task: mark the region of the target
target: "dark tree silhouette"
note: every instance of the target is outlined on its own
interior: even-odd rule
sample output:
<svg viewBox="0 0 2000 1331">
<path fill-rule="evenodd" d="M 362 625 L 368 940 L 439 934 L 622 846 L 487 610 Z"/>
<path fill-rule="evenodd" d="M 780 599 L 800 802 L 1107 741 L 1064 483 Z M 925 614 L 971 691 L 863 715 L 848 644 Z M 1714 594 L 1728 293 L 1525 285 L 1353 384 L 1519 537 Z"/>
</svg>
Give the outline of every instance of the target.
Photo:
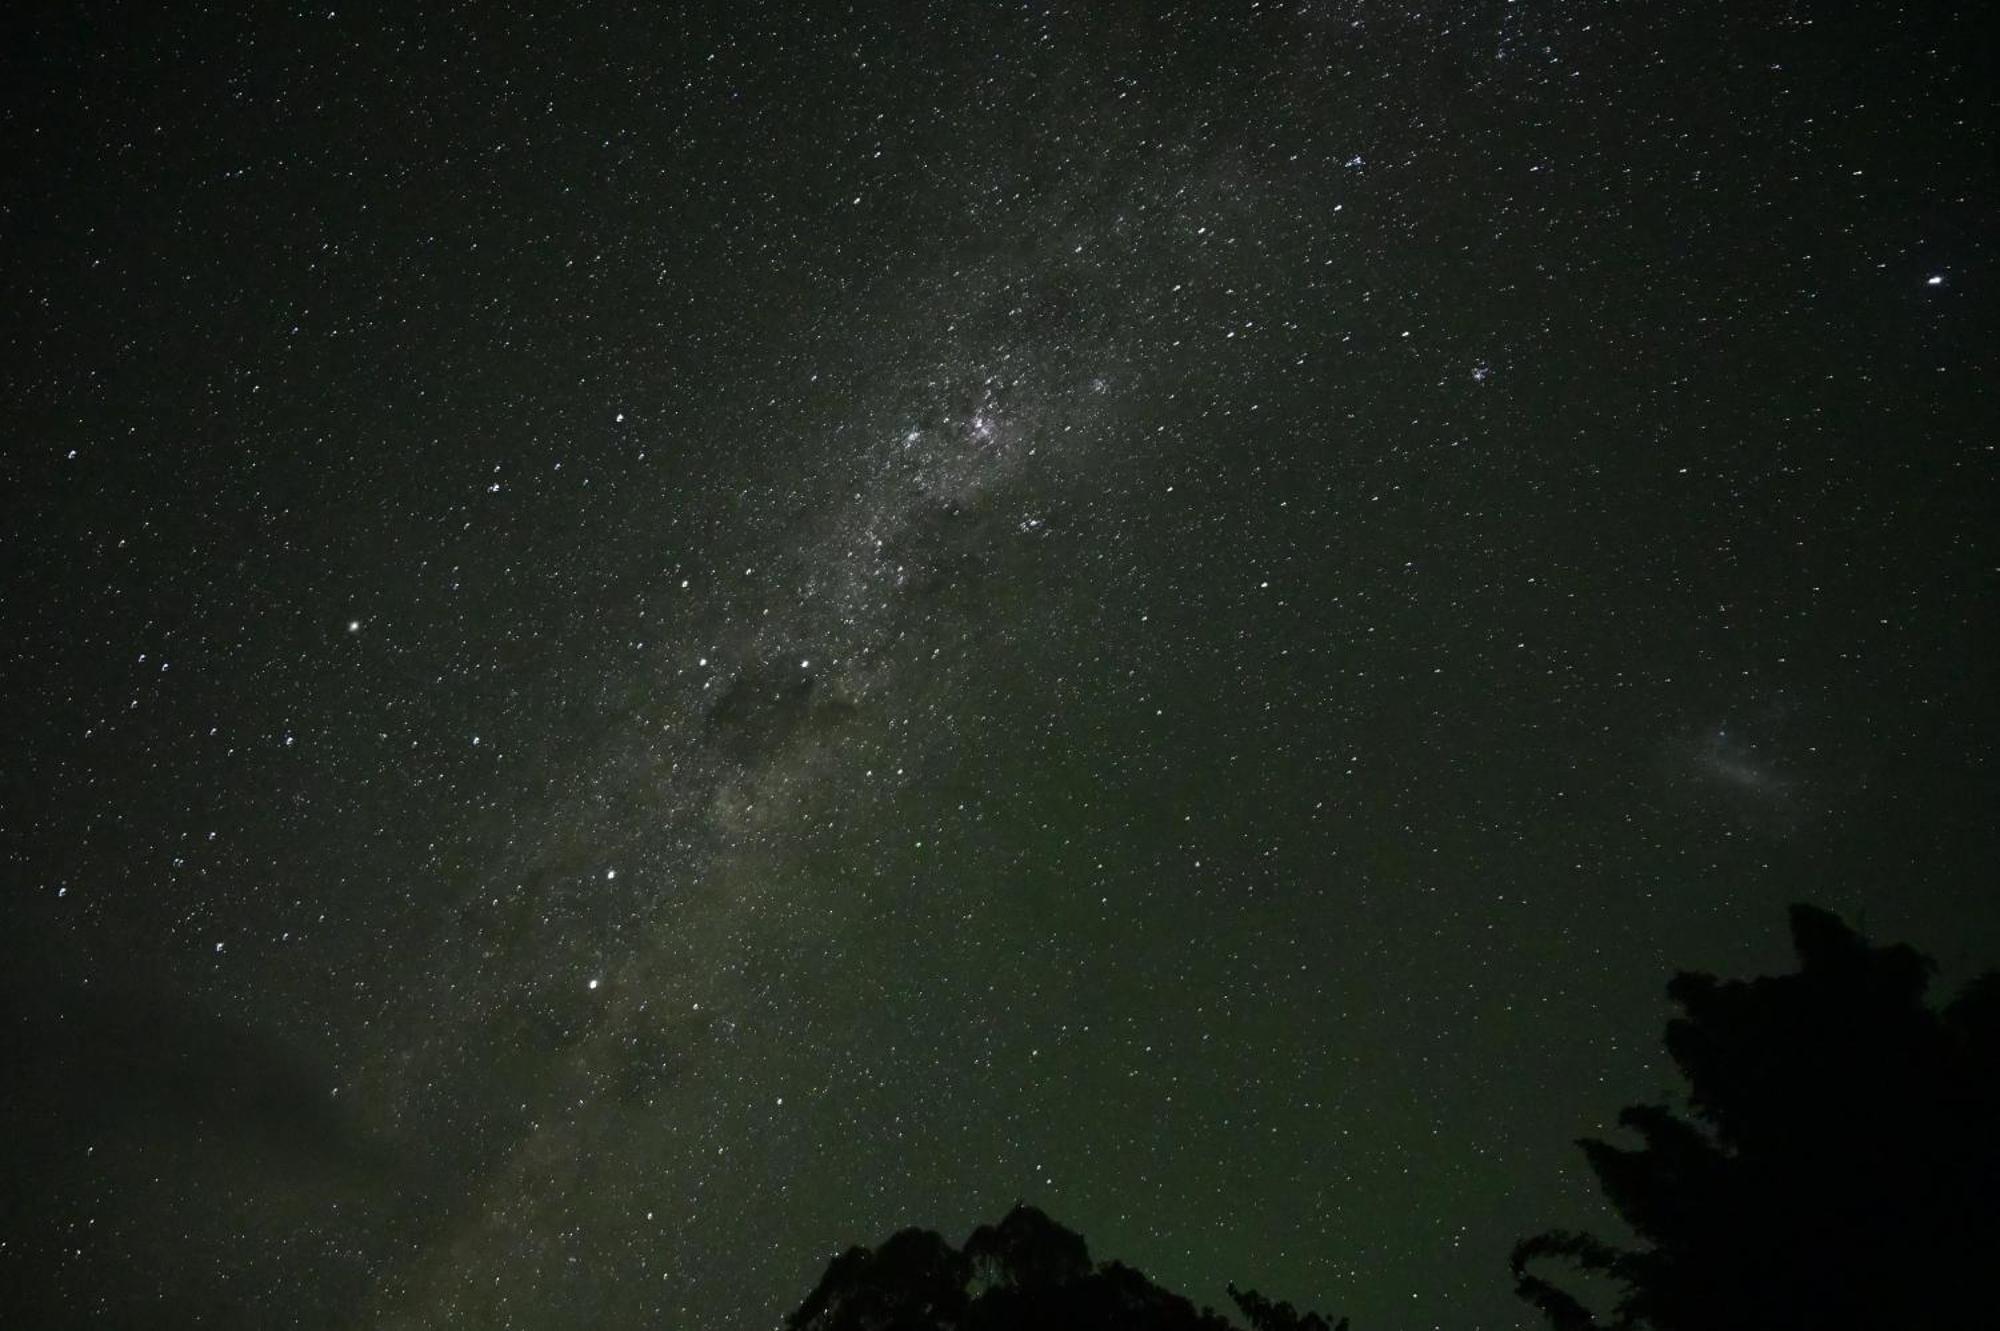
<svg viewBox="0 0 2000 1331">
<path fill-rule="evenodd" d="M 1348 1319 L 1342 1318 L 1337 1325 L 1331 1326 L 1322 1315 L 1312 1312 L 1301 1313 L 1288 1302 L 1273 1302 L 1255 1291 L 1240 1291 L 1232 1283 L 1226 1290 L 1244 1315 L 1252 1331 L 1348 1331 Z"/>
<path fill-rule="evenodd" d="M 1648 1247 L 1622 1250 L 1587 1234 L 1553 1231 L 1523 1241 L 1512 1254 L 1517 1290 L 1559 1331 L 1603 1331 L 1582 1301 L 1535 1271 L 1544 1258 L 1607 1275 L 1622 1288 L 1609 1327 L 1685 1331 L 1861 1330 L 1940 1331 L 1992 1324 L 1993 1280 L 2000 1262 L 2000 974 L 1982 976 L 1940 1014 L 1924 1001 L 1933 963 L 1907 946 L 1872 947 L 1830 913 L 1799 904 L 1789 914 L 1799 972 L 1738 983 L 1681 973 L 1668 990 L 1684 1013 L 1667 1027 L 1666 1047 L 1688 1082 L 1691 1121 L 1656 1105 L 1628 1107 L 1619 1118 L 1644 1144 L 1630 1149 L 1587 1138 L 1580 1143 L 1607 1197 Z"/>
<path fill-rule="evenodd" d="M 981 1225 L 958 1251 L 933 1231 L 906 1228 L 875 1249 L 855 1247 L 834 1260 L 810 1296 L 787 1320 L 793 1331 L 1086 1331 L 1238 1331 L 1228 1320 L 1160 1287 L 1122 1263 L 1093 1264 L 1084 1240 L 1034 1208 L 1018 1204 L 998 1225 Z M 1325 1319 L 1232 1287 L 1229 1291 L 1255 1331 L 1330 1331 Z"/>
<path fill-rule="evenodd" d="M 911 1227 L 894 1234 L 877 1249 L 853 1247 L 833 1261 L 812 1294 L 788 1319 L 788 1326 L 803 1331 L 907 1331 L 962 1324 L 968 1305 L 967 1282 L 971 1263 L 934 1232 Z"/>
</svg>

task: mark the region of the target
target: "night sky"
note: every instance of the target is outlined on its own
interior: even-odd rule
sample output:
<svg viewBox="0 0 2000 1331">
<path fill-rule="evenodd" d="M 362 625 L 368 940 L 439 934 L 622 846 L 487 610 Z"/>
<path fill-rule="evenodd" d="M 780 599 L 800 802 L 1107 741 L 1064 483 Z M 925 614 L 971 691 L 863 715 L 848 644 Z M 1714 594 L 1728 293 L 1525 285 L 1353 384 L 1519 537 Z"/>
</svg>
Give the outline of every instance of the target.
<svg viewBox="0 0 2000 1331">
<path fill-rule="evenodd" d="M 1572 1141 L 1677 1085 L 1658 1045 L 1670 972 L 1784 969 L 1784 902 L 1807 898 L 1938 958 L 1947 988 L 2000 957 L 1995 594 L 2000 575 L 2000 130 L 1977 4 L 1453 3 L 715 5 L 332 7 L 92 19 L 93 7 L 10 6 L 0 24 L 0 682 L 0 1000 L 5 1006 L 0 1278 L 24 1325 L 768 1327 L 805 1296 L 833 1251 L 920 1223 L 954 1240 L 1023 1199 L 1198 1302 L 1232 1281 L 1353 1317 L 1358 1331 L 1529 1326 L 1504 1268 L 1512 1240 L 1550 1226 L 1614 1228 Z"/>
</svg>

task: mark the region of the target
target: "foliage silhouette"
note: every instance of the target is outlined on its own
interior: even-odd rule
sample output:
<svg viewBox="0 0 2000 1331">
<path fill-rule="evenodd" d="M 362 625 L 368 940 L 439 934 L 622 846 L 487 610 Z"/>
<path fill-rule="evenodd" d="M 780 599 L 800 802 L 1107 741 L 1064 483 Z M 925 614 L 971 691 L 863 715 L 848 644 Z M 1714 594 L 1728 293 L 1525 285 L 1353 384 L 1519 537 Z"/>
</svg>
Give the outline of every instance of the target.
<svg viewBox="0 0 2000 1331">
<path fill-rule="evenodd" d="M 1980 977 L 1940 1014 L 1924 1002 L 1933 963 L 1907 946 L 1872 947 L 1828 912 L 1797 904 L 1789 915 L 1799 972 L 1738 983 L 1685 972 L 1670 982 L 1669 995 L 1685 1013 L 1667 1027 L 1666 1047 L 1688 1082 L 1692 1122 L 1658 1106 L 1630 1106 L 1619 1117 L 1644 1143 L 1632 1150 L 1589 1138 L 1580 1143 L 1609 1200 L 1648 1247 L 1623 1250 L 1587 1234 L 1553 1230 L 1521 1242 L 1511 1257 L 1517 1291 L 1559 1331 L 1649 1326 L 1657 1331 L 1900 1328 L 1917 1331 L 1989 1324 L 1992 1276 L 2000 1261 L 2000 974 Z M 1622 1290 L 1608 1325 L 1534 1267 L 1550 1257 L 1609 1276 Z"/>
<path fill-rule="evenodd" d="M 791 1331 L 1102 1331 L 1238 1331 L 1228 1320 L 1148 1281 L 1140 1272 L 1116 1262 L 1093 1265 L 1084 1240 L 1033 1207 L 1018 1205 L 997 1225 L 981 1225 L 958 1251 L 932 1230 L 905 1229 L 873 1249 L 856 1247 L 835 1258 L 812 1293 L 786 1321 Z M 1330 1331 L 1327 1320 L 1229 1287 L 1253 1331 Z"/>
<path fill-rule="evenodd" d="M 1348 1331 L 1348 1319 L 1342 1318 L 1337 1325 L 1330 1326 L 1323 1316 L 1314 1312 L 1299 1313 L 1290 1302 L 1273 1302 L 1255 1291 L 1241 1291 L 1231 1283 L 1226 1290 L 1244 1315 L 1253 1331 Z"/>
<path fill-rule="evenodd" d="M 2000 972 L 1977 978 L 1940 1012 L 1925 1001 L 1933 963 L 1908 946 L 1873 947 L 1829 912 L 1798 904 L 1789 913 L 1798 972 L 1737 982 L 1683 972 L 1667 988 L 1683 1014 L 1668 1024 L 1665 1045 L 1689 1085 L 1686 1116 L 1655 1104 L 1627 1107 L 1618 1121 L 1640 1139 L 1635 1148 L 1585 1138 L 1580 1144 L 1605 1193 L 1644 1245 L 1626 1250 L 1586 1233 L 1553 1230 L 1519 1242 L 1511 1256 L 1516 1291 L 1558 1331 L 1878 1331 L 1957 1331 L 1991 1322 L 1989 1284 L 2000 1258 Z M 1115 1262 L 1094 1265 L 1084 1239 L 1024 1204 L 956 1249 L 931 1230 L 904 1229 L 875 1249 L 855 1247 L 836 1259 L 787 1326 L 795 1331 L 1239 1331 L 1232 1323 Z M 1228 1286 L 1249 1331 L 1348 1331 L 1319 1315 Z M 1620 1290 L 1608 1323 L 1542 1271 L 1553 1260 L 1608 1277 Z"/>
</svg>

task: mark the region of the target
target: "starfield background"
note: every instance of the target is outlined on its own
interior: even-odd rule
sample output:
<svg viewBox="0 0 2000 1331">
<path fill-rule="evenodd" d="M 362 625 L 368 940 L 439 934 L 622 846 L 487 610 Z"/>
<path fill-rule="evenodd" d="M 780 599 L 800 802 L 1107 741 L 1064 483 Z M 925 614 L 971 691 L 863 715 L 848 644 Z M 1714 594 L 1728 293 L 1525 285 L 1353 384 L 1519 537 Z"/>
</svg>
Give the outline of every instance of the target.
<svg viewBox="0 0 2000 1331">
<path fill-rule="evenodd" d="M 1531 1326 L 1504 1268 L 1514 1240 L 1556 1224 L 1616 1229 L 1571 1141 L 1674 1085 L 1657 1038 L 1674 969 L 1750 974 L 1787 965 L 1782 905 L 1806 898 L 1939 959 L 1947 989 L 1997 957 L 1994 594 L 2000 570 L 1996 109 L 1981 6 L 1685 3 L 773 4 L 11 7 L 0 21 L 0 946 L 0 1274 L 12 1325 L 769 1327 L 803 1300 L 834 1252 L 914 1224 L 959 1237 L 1027 1199 L 1169 1287 L 1220 1305 L 1225 1280 L 1352 1316 L 1358 1329 Z"/>
</svg>

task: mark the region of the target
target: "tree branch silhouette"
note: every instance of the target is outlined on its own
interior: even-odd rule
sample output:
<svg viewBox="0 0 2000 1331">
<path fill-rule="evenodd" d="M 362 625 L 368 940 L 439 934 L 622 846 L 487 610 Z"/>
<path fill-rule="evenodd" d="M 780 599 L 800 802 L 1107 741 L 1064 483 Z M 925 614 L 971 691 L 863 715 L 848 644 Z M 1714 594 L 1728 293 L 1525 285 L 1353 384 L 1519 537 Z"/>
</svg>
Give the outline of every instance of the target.
<svg viewBox="0 0 2000 1331">
<path fill-rule="evenodd" d="M 1955 1328 L 1979 1324 L 1988 1310 L 1984 1281 L 2000 1264 L 2000 1154 L 1993 1129 L 2000 1120 L 2000 976 L 1984 975 L 1940 1014 L 1925 1002 L 1933 963 L 1907 946 L 1873 947 L 1829 912 L 1798 904 L 1789 913 L 1798 973 L 1737 982 L 1683 972 L 1667 988 L 1683 1014 L 1667 1026 L 1666 1047 L 1688 1083 L 1688 1119 L 1658 1105 L 1629 1106 L 1618 1119 L 1642 1144 L 1629 1148 L 1590 1138 L 1579 1143 L 1607 1198 L 1646 1246 L 1622 1250 L 1589 1235 L 1556 1230 L 1521 1241 L 1511 1254 L 1517 1292 L 1558 1331 L 1748 1331 L 1775 1328 Z M 1580 1299 L 1536 1271 L 1549 1261 L 1607 1276 L 1621 1289 L 1611 1321 L 1600 1324 Z"/>
</svg>

